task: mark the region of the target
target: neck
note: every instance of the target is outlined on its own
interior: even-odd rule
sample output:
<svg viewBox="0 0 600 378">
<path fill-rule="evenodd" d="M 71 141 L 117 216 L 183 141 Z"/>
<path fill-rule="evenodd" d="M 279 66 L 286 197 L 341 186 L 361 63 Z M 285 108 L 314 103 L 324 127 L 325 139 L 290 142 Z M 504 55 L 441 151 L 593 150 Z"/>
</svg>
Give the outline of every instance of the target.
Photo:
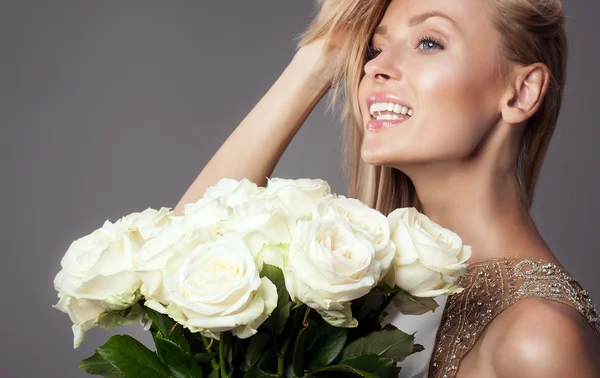
<svg viewBox="0 0 600 378">
<path fill-rule="evenodd" d="M 530 256 L 555 260 L 546 244 L 539 233 L 529 212 L 521 208 L 513 171 L 490 170 L 488 165 L 474 161 L 467 163 L 454 163 L 431 164 L 426 167 L 420 167 L 415 173 L 405 169 L 414 184 L 425 214 L 433 221 L 457 233 L 465 244 L 472 246 L 472 261 L 503 257 L 521 257 Z"/>
</svg>

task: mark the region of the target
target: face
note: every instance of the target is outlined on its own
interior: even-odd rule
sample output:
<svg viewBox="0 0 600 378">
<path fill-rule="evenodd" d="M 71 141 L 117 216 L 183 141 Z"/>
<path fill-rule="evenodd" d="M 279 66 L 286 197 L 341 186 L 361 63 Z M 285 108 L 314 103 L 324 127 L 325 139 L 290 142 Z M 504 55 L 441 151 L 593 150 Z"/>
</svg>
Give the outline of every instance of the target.
<svg viewBox="0 0 600 378">
<path fill-rule="evenodd" d="M 364 68 L 365 74 L 359 85 L 358 97 L 364 129 L 364 136 L 361 152 L 362 159 L 368 164 L 392 166 L 403 170 L 411 164 L 461 160 L 470 156 L 493 126 L 499 122 L 501 115 L 500 98 L 503 87 L 502 81 L 493 68 L 499 58 L 500 35 L 492 24 L 488 9 L 484 8 L 479 0 L 392 0 L 370 43 L 369 59 Z M 374 120 L 369 110 L 373 102 L 376 109 L 389 109 L 394 106 L 392 111 L 375 111 L 381 120 Z M 427 12 L 438 12 L 447 15 L 453 22 L 439 15 L 419 17 Z M 402 115 L 402 104 L 408 108 L 411 115 Z M 393 103 L 386 107 L 380 103 Z"/>
</svg>

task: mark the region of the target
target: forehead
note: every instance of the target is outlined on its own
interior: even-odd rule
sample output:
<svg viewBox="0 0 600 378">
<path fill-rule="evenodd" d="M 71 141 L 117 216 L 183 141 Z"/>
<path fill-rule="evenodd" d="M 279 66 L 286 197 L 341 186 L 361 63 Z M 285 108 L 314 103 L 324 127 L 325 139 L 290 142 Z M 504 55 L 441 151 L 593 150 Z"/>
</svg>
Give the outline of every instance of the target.
<svg viewBox="0 0 600 378">
<path fill-rule="evenodd" d="M 491 23 L 488 11 L 484 5 L 487 0 L 392 0 L 389 5 L 380 24 L 386 26 L 388 30 L 398 27 L 402 28 L 413 27 L 420 24 L 433 23 L 447 26 L 466 35 L 476 32 L 480 33 L 490 29 Z M 449 20 L 442 16 L 448 16 Z"/>
</svg>

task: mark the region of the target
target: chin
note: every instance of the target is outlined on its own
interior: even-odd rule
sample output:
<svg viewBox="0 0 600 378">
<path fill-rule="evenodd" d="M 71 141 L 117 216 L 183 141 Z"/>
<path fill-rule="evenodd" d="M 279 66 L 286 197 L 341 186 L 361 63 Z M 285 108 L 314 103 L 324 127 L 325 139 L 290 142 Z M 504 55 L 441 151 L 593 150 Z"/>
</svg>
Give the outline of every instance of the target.
<svg viewBox="0 0 600 378">
<path fill-rule="evenodd" d="M 449 142 L 447 137 L 428 138 L 421 133 L 417 134 L 399 128 L 373 132 L 367 131 L 363 136 L 360 152 L 362 161 L 369 165 L 393 167 L 400 170 L 408 169 L 425 164 L 445 163 L 456 160 L 460 161 L 466 159 L 472 151 L 471 146 L 460 139 L 453 144 Z"/>
<path fill-rule="evenodd" d="M 407 138 L 397 137 L 390 135 L 385 135 L 381 134 L 375 134 L 365 135 L 363 138 L 360 152 L 362 161 L 367 164 L 374 165 L 379 165 L 394 166 L 402 164 L 409 164 L 415 160 L 415 155 L 412 151 L 417 147 L 415 143 L 407 143 Z"/>
<path fill-rule="evenodd" d="M 415 143 L 410 143 L 406 146 L 402 146 L 389 141 L 385 144 L 380 141 L 369 140 L 371 141 L 364 141 L 361 150 L 361 160 L 367 164 L 377 166 L 386 166 L 395 168 L 402 171 L 407 170 L 413 167 L 446 160 L 441 157 L 426 153 L 424 148 L 420 147 Z"/>
<path fill-rule="evenodd" d="M 405 156 L 398 156 L 398 150 L 392 151 L 387 151 L 388 149 L 382 146 L 376 146 L 377 148 L 372 148 L 375 146 L 367 146 L 363 144 L 361 151 L 361 158 L 364 163 L 377 166 L 397 166 L 397 165 L 410 163 L 411 159 Z"/>
</svg>

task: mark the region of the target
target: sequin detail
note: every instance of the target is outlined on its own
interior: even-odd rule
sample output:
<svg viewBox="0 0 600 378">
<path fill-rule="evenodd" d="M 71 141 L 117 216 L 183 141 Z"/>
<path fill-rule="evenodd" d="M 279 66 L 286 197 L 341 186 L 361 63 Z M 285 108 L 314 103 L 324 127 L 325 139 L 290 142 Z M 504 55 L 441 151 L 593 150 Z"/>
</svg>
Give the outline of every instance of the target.
<svg viewBox="0 0 600 378">
<path fill-rule="evenodd" d="M 582 314 L 600 339 L 600 316 L 588 292 L 583 289 L 578 282 L 563 269 L 555 264 L 535 258 L 503 258 L 480 261 L 470 264 L 465 275 L 459 281 L 464 288 L 463 292 L 449 296 L 442 316 L 441 323 L 436 336 L 436 340 L 429 368 L 429 378 L 455 378 L 460 362 L 471 349 L 487 325 L 501 312 L 521 299 L 529 297 L 545 298 L 567 304 Z"/>
</svg>

